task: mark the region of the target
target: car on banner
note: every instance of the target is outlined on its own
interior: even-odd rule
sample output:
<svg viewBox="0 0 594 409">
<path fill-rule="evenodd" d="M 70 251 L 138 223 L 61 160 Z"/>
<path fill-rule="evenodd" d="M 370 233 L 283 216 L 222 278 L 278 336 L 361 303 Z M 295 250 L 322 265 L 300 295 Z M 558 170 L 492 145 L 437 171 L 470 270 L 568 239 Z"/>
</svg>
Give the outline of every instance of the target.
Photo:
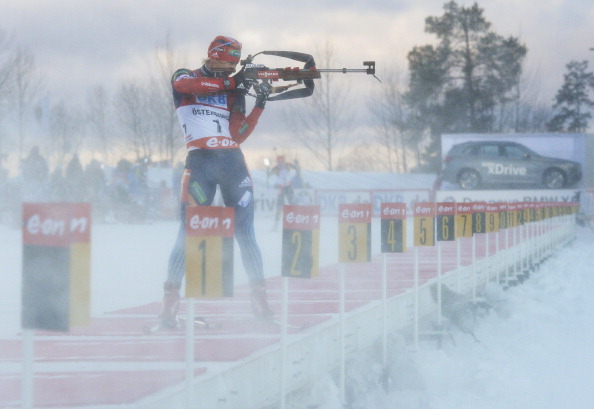
<svg viewBox="0 0 594 409">
<path fill-rule="evenodd" d="M 508 141 L 469 141 L 453 145 L 444 158 L 442 180 L 451 183 L 458 183 L 463 190 L 473 190 L 489 186 L 498 187 L 545 187 L 549 189 L 561 189 L 570 187 L 581 181 L 582 171 L 580 163 L 568 160 L 542 156 L 520 143 Z"/>
</svg>

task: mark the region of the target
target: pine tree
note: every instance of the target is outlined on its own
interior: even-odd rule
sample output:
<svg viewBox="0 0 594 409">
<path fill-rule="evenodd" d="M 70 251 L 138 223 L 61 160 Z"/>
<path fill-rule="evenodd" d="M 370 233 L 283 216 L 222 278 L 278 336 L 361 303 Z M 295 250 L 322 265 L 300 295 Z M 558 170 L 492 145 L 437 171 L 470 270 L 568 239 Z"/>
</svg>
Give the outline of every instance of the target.
<svg viewBox="0 0 594 409">
<path fill-rule="evenodd" d="M 430 131 L 433 141 L 425 156 L 435 169 L 439 163 L 439 139 L 441 134 L 459 132 L 487 132 L 492 131 L 496 116 L 497 105 L 508 101 L 521 76 L 523 60 L 528 49 L 513 37 L 506 38 L 493 32 L 481 9 L 476 3 L 469 7 L 460 6 L 454 1 L 444 4 L 444 14 L 440 17 L 430 17 L 426 19 L 425 31 L 436 35 L 439 40 L 437 45 L 416 46 L 408 55 L 410 78 L 409 91 L 406 97 L 409 104 L 418 112 Z"/>
<path fill-rule="evenodd" d="M 548 130 L 554 132 L 585 132 L 588 127 L 588 122 L 592 115 L 589 109 L 594 106 L 594 101 L 590 98 L 590 93 L 594 88 L 594 73 L 587 71 L 588 67 L 588 61 L 572 61 L 566 65 L 567 72 L 564 76 L 564 82 L 555 97 L 555 101 L 553 108 L 556 113 L 547 125 Z"/>
</svg>

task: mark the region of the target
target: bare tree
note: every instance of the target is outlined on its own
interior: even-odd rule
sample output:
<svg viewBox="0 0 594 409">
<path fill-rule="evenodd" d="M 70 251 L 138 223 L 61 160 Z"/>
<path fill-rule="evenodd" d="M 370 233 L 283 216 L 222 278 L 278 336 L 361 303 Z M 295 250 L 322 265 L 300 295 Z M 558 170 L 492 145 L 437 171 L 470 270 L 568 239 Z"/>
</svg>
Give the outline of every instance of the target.
<svg viewBox="0 0 594 409">
<path fill-rule="evenodd" d="M 386 172 L 386 148 L 378 144 L 366 143 L 363 142 L 356 145 L 347 153 L 340 156 L 340 157 L 337 161 L 336 170 L 354 172 Z"/>
<path fill-rule="evenodd" d="M 541 88 L 541 79 L 535 74 L 530 74 L 523 72 L 518 83 L 514 87 L 506 101 L 503 101 L 499 104 L 493 131 L 496 132 L 513 132 L 517 133 L 536 132 L 545 132 L 547 123 L 553 115 L 552 110 L 547 103 L 541 101 L 539 93 Z"/>
<path fill-rule="evenodd" d="M 392 172 L 396 172 L 400 171 L 400 166 L 398 152 L 398 148 L 401 144 L 402 134 L 402 130 L 396 126 L 396 119 L 402 115 L 401 96 L 398 86 L 398 74 L 391 70 L 382 75 L 383 81 L 383 86 L 379 92 L 379 96 L 375 97 L 370 104 L 370 111 L 375 119 L 374 122 L 379 144 L 384 147 L 384 155 L 378 159 L 384 164 L 387 171 Z"/>
<path fill-rule="evenodd" d="M 29 112 L 29 108 L 40 94 L 42 81 L 36 69 L 34 56 L 26 49 L 22 48 L 17 48 L 13 62 L 12 69 L 14 76 L 14 97 L 16 109 L 19 144 L 19 158 L 23 158 L 26 132 L 25 121 Z"/>
<path fill-rule="evenodd" d="M 153 96 L 150 100 L 149 108 L 155 131 L 158 138 L 158 143 L 157 147 L 159 156 L 171 164 L 173 164 L 175 156 L 183 146 L 183 140 L 179 135 L 179 126 L 173 105 L 171 93 L 171 77 L 174 71 L 181 66 L 179 57 L 177 57 L 172 47 L 169 34 L 168 33 L 162 44 L 158 45 L 155 50 L 155 62 L 157 67 L 151 81 L 149 89 Z"/>
<path fill-rule="evenodd" d="M 399 72 L 396 68 L 382 75 L 383 81 L 383 85 L 380 90 L 378 97 L 374 98 L 372 113 L 376 120 L 377 138 L 379 143 L 384 147 L 386 168 L 390 172 L 408 172 L 407 147 L 407 123 L 408 109 L 405 104 Z"/>
<path fill-rule="evenodd" d="M 171 92 L 171 76 L 176 69 L 180 68 L 180 64 L 171 44 L 168 34 L 164 41 L 155 48 L 154 60 L 147 62 L 147 72 L 151 73 L 147 80 L 143 80 L 141 85 L 135 82 L 128 82 L 122 86 L 117 95 L 116 111 L 125 136 L 122 140 L 129 149 L 135 153 L 137 159 L 147 158 L 163 160 L 169 164 L 173 164 L 175 157 L 183 146 L 183 139 L 179 137 L 179 127 L 173 104 Z"/>
<path fill-rule="evenodd" d="M 283 113 L 287 125 L 290 131 L 312 154 L 327 170 L 333 170 L 336 162 L 336 153 L 346 145 L 348 141 L 349 131 L 355 115 L 350 108 L 348 96 L 350 87 L 344 85 L 337 77 L 327 73 L 322 73 L 322 79 L 316 82 L 316 87 L 312 96 L 302 101 L 302 108 Z M 332 67 L 333 49 L 330 43 L 326 42 L 321 59 L 316 61 L 318 65 Z"/>
<path fill-rule="evenodd" d="M 12 94 L 11 84 L 12 74 L 13 73 L 12 66 L 14 63 L 14 54 L 12 46 L 12 41 L 4 31 L 0 30 L 0 166 L 2 158 L 3 151 L 6 147 L 8 141 L 6 140 L 7 136 L 6 132 L 2 131 L 5 114 L 7 113 L 11 106 L 9 102 Z"/>
<path fill-rule="evenodd" d="M 13 73 L 12 66 L 14 63 L 14 54 L 12 46 L 12 41 L 4 31 L 0 30 L 0 110 L 3 106 L 8 105 L 8 100 L 10 95 L 9 91 L 10 91 L 11 74 Z"/>
<path fill-rule="evenodd" d="M 104 162 L 108 162 L 113 139 L 111 134 L 110 123 L 110 104 L 107 92 L 103 86 L 96 86 L 91 90 L 87 99 L 88 109 L 86 117 L 89 130 L 93 137 L 94 146 L 89 146 L 89 148 L 97 148 L 102 154 Z"/>
<path fill-rule="evenodd" d="M 400 71 L 396 68 L 386 70 L 382 77 L 382 86 L 370 105 L 370 110 L 374 120 L 377 141 L 383 148 L 383 155 L 379 160 L 386 164 L 384 170 L 397 173 L 409 173 L 420 161 L 423 148 L 429 138 L 426 131 L 427 127 L 418 120 L 419 114 L 408 102 L 406 98 L 408 80 L 401 78 Z"/>
<path fill-rule="evenodd" d="M 62 100 L 56 105 L 51 107 L 50 120 L 50 128 L 51 136 L 49 145 L 51 150 L 50 155 L 53 163 L 57 166 L 64 167 L 66 163 L 66 155 L 79 152 L 83 141 L 81 124 L 77 113 L 73 112 L 73 108 L 67 107 Z"/>
<path fill-rule="evenodd" d="M 122 86 L 118 94 L 116 107 L 119 119 L 123 127 L 124 136 L 121 140 L 125 147 L 134 152 L 137 160 L 153 156 L 155 141 L 154 133 L 147 113 L 151 94 L 144 86 L 132 82 Z"/>
<path fill-rule="evenodd" d="M 179 135 L 179 127 L 177 117 L 173 106 L 171 84 L 171 76 L 181 65 L 171 43 L 169 33 L 163 42 L 155 47 L 153 58 L 146 63 L 146 72 L 151 73 L 141 83 L 131 80 L 123 83 L 116 96 L 115 110 L 123 135 L 117 139 L 124 144 L 127 149 L 134 152 L 137 160 L 150 158 L 152 160 L 158 159 L 172 165 L 183 144 L 183 140 Z"/>
</svg>

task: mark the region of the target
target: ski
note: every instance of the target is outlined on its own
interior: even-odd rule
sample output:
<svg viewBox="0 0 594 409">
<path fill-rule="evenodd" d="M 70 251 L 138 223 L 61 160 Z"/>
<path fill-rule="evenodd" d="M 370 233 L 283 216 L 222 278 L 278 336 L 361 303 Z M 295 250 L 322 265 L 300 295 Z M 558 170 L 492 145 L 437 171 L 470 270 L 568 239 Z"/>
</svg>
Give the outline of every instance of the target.
<svg viewBox="0 0 594 409">
<path fill-rule="evenodd" d="M 163 326 L 160 322 L 152 326 L 144 326 L 142 331 L 146 334 L 152 334 L 160 332 L 168 332 L 181 330 L 185 329 L 186 321 L 186 316 L 178 316 L 177 319 L 177 323 L 175 327 Z M 198 316 L 194 318 L 194 326 L 198 328 L 209 329 L 215 329 L 220 328 L 220 325 L 208 323 L 203 317 Z"/>
<path fill-rule="evenodd" d="M 158 332 L 173 331 L 177 330 L 178 328 L 165 327 L 160 323 L 159 323 L 152 326 L 147 325 L 143 327 L 143 332 L 148 335 L 158 333 Z"/>
<path fill-rule="evenodd" d="M 178 332 L 186 328 L 186 316 L 179 316 L 177 319 L 177 325 L 174 327 L 163 326 L 160 322 L 152 326 L 143 326 L 143 332 L 148 335 L 157 333 Z M 196 328 L 200 328 L 208 330 L 212 330 L 221 328 L 221 324 L 216 324 L 210 323 L 202 317 L 198 316 L 194 318 L 194 325 Z M 283 324 L 280 320 L 259 318 L 254 318 L 256 323 L 276 328 L 280 330 Z M 300 325 L 295 325 L 287 323 L 287 329 L 298 332 L 301 332 L 309 328 L 310 324 L 308 323 L 304 323 Z"/>
<path fill-rule="evenodd" d="M 219 324 L 212 324 L 206 321 L 203 317 L 197 316 L 195 316 L 193 321 L 195 327 L 207 329 L 217 329 L 221 327 Z M 177 318 L 182 324 L 182 328 L 185 328 L 186 318 L 185 316 L 181 316 Z"/>
</svg>

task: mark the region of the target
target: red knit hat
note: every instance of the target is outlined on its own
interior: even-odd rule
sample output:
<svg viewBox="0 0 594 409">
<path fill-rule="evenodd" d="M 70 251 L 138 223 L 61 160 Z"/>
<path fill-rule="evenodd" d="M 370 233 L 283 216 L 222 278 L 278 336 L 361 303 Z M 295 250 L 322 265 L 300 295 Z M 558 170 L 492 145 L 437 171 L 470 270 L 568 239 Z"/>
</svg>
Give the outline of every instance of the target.
<svg viewBox="0 0 594 409">
<path fill-rule="evenodd" d="M 218 36 L 210 43 L 208 50 L 208 58 L 238 63 L 240 61 L 241 51 L 241 43 L 234 39 L 230 37 L 224 36 Z"/>
</svg>

